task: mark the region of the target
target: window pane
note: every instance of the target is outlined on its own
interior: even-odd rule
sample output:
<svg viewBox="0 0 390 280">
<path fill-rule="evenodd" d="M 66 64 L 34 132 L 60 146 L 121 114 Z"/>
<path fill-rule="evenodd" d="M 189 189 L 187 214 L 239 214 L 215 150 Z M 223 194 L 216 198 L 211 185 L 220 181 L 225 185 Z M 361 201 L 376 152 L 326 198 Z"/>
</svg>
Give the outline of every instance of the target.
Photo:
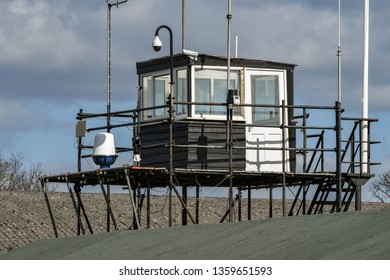
<svg viewBox="0 0 390 280">
<path fill-rule="evenodd" d="M 252 100 L 253 104 L 266 105 L 279 105 L 278 78 L 277 76 L 252 76 Z M 252 121 L 255 123 L 259 123 L 273 125 L 279 125 L 279 108 L 267 107 L 252 107 Z"/>
<path fill-rule="evenodd" d="M 143 78 L 143 92 L 142 107 L 145 108 L 152 107 L 154 102 L 153 101 L 153 94 L 151 93 L 152 87 L 152 80 L 150 76 L 148 76 Z M 153 116 L 153 110 L 149 110 L 147 111 L 143 111 L 143 119 L 150 118 Z"/>
<path fill-rule="evenodd" d="M 157 77 L 159 78 L 155 78 L 154 89 L 155 98 L 154 101 L 154 106 L 156 106 L 165 105 L 166 101 L 166 95 L 167 97 L 166 88 L 166 84 L 167 78 L 161 77 Z M 161 116 L 165 114 L 165 108 L 158 108 L 160 109 L 155 109 L 155 116 Z"/>
<path fill-rule="evenodd" d="M 207 102 L 212 104 L 210 105 L 197 105 L 195 109 L 195 113 L 197 114 L 226 115 L 226 105 L 215 105 L 215 103 L 226 103 L 227 96 L 227 92 L 226 83 L 227 74 L 226 70 L 212 69 L 196 69 L 195 76 L 195 98 L 194 102 Z M 233 70 L 230 74 L 230 84 L 229 88 L 233 89 L 237 89 L 239 85 L 240 81 L 240 71 Z"/>
<path fill-rule="evenodd" d="M 181 71 L 177 71 L 177 76 L 176 97 L 177 102 L 187 102 L 187 87 L 186 70 L 179 70 Z M 187 105 L 177 105 L 176 112 L 177 115 L 186 114 L 187 112 Z"/>
<path fill-rule="evenodd" d="M 227 99 L 226 79 L 214 79 L 214 103 L 226 103 Z M 226 113 L 226 106 L 214 106 L 214 114 L 223 115 L 227 114 Z M 230 80 L 230 87 L 231 89 L 235 89 L 235 80 Z"/>
<path fill-rule="evenodd" d="M 210 92 L 211 94 L 211 81 L 208 79 L 196 79 L 195 84 L 195 102 L 205 102 L 210 103 L 211 99 Z M 196 105 L 195 112 L 195 113 L 200 114 L 209 114 L 211 113 L 210 106 L 208 105 Z"/>
</svg>

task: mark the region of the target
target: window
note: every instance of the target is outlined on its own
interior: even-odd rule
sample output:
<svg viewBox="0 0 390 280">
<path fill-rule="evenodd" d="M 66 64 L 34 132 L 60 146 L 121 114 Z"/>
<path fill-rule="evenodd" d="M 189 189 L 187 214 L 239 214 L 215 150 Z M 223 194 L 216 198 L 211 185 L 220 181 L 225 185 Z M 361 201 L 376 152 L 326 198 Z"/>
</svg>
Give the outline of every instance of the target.
<svg viewBox="0 0 390 280">
<path fill-rule="evenodd" d="M 176 90 L 176 101 L 179 102 L 187 102 L 187 80 L 186 76 L 187 72 L 186 70 L 178 70 L 176 74 L 177 75 Z M 179 115 L 187 114 L 187 105 L 182 104 L 178 104 L 176 108 L 176 114 Z"/>
<path fill-rule="evenodd" d="M 149 76 L 143 78 L 143 108 L 150 108 L 160 106 L 165 106 L 166 102 L 169 92 L 169 75 L 164 75 L 160 76 L 155 77 Z M 149 118 L 158 117 L 167 114 L 167 108 L 154 108 L 143 112 L 144 119 Z"/>
<path fill-rule="evenodd" d="M 252 100 L 253 104 L 266 105 L 272 105 L 279 106 L 279 85 L 278 76 L 251 76 L 252 90 Z M 257 124 L 278 125 L 280 124 L 279 109 L 278 107 L 252 107 L 252 122 Z"/>
<path fill-rule="evenodd" d="M 211 80 L 207 79 L 196 79 L 195 82 L 195 102 L 203 102 L 210 103 L 211 101 Z M 196 114 L 210 114 L 211 112 L 211 106 L 207 105 L 196 105 L 196 109 L 195 110 Z"/>
<path fill-rule="evenodd" d="M 213 70 L 197 69 L 195 73 L 195 102 L 204 103 L 210 103 L 210 105 L 195 105 L 195 114 L 201 114 L 226 115 L 226 105 L 222 105 L 221 103 L 226 103 L 227 94 L 226 83 L 227 74 L 225 70 Z M 239 84 L 239 71 L 231 71 L 230 84 L 230 89 L 236 89 Z"/>
</svg>

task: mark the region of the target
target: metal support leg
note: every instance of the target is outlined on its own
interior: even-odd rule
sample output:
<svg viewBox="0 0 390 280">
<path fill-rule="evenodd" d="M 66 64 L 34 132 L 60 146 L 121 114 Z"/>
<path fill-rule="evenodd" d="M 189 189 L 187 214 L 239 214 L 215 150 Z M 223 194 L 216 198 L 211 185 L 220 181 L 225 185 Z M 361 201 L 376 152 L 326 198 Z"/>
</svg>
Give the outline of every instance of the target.
<svg viewBox="0 0 390 280">
<path fill-rule="evenodd" d="M 361 211 L 361 185 L 356 185 L 355 198 L 355 211 Z"/>
<path fill-rule="evenodd" d="M 147 229 L 150 229 L 151 214 L 150 203 L 150 193 L 151 183 L 150 176 L 148 176 L 147 179 L 147 218 L 146 216 L 147 222 Z"/>
<path fill-rule="evenodd" d="M 193 224 L 196 224 L 196 222 L 189 210 L 186 204 L 183 200 L 180 194 L 177 189 L 173 184 L 172 187 L 172 188 L 176 195 L 180 201 L 187 214 L 190 218 Z"/>
<path fill-rule="evenodd" d="M 242 219 L 242 192 L 241 187 L 238 191 L 238 197 L 239 195 L 238 202 L 238 221 L 241 221 Z"/>
<path fill-rule="evenodd" d="M 238 193 L 235 198 L 232 202 L 232 206 L 231 204 L 228 209 L 225 213 L 221 220 L 220 219 L 220 223 L 223 223 L 228 216 L 228 215 L 231 216 L 229 215 L 233 216 L 234 215 L 230 213 L 231 209 L 235 209 L 233 208 L 235 203 L 239 200 L 240 197 Z"/>
<path fill-rule="evenodd" d="M 171 227 L 172 227 L 173 223 L 173 208 L 172 191 L 172 185 L 168 187 L 168 201 L 169 199 L 168 206 L 168 226 Z M 170 176 L 172 176 L 171 174 Z"/>
<path fill-rule="evenodd" d="M 251 220 L 251 203 L 252 205 L 251 196 L 251 188 L 252 187 L 248 186 L 248 220 Z"/>
<path fill-rule="evenodd" d="M 104 188 L 103 182 L 99 173 L 101 171 L 97 171 L 97 175 L 102 192 L 107 205 L 107 211 L 109 216 L 111 217 L 113 225 L 114 225 L 115 230 L 117 230 L 117 226 L 115 218 L 112 211 L 111 206 L 110 200 L 109 200 L 106 192 Z"/>
<path fill-rule="evenodd" d="M 110 232 L 110 215 L 111 215 L 110 213 L 111 209 L 109 211 L 109 207 L 111 208 L 111 197 L 110 184 L 107 184 L 106 200 L 107 202 L 107 219 L 106 217 L 107 223 L 107 232 Z"/>
<path fill-rule="evenodd" d="M 77 228 L 78 235 L 80 235 L 80 229 L 82 233 L 84 235 L 85 235 L 85 231 L 83 226 L 82 224 L 80 208 L 76 203 L 74 196 L 69 183 L 68 178 L 69 177 L 65 176 L 66 183 L 74 209 L 75 209 L 77 220 L 78 221 Z"/>
<path fill-rule="evenodd" d="M 133 197 L 131 191 L 132 191 L 131 184 L 128 171 L 125 167 L 125 171 L 126 179 L 127 183 L 130 197 L 131 204 L 135 219 L 137 228 L 139 231 L 140 227 L 140 226 L 138 218 L 137 211 L 135 206 Z"/>
<path fill-rule="evenodd" d="M 273 216 L 273 188 L 274 187 L 270 186 L 269 191 L 269 218 L 272 218 Z"/>
<path fill-rule="evenodd" d="M 286 216 L 286 130 L 286 113 L 285 100 L 283 100 L 282 103 L 282 170 L 283 174 L 282 181 L 282 208 L 283 216 Z"/>
<path fill-rule="evenodd" d="M 81 210 L 83 214 L 89 230 L 92 235 L 93 233 L 92 227 L 87 216 L 83 203 L 81 199 L 80 192 L 80 186 L 76 185 L 75 186 L 75 191 L 78 203 L 78 211 L 80 214 L 81 216 Z"/>
<path fill-rule="evenodd" d="M 196 186 L 196 224 L 199 224 L 199 211 L 200 203 L 199 205 L 200 191 L 200 187 L 198 186 Z"/>
<path fill-rule="evenodd" d="M 182 186 L 182 199 L 185 205 L 187 206 L 187 186 Z M 184 206 L 182 208 L 182 225 L 185 226 L 187 225 L 187 212 Z"/>
<path fill-rule="evenodd" d="M 41 184 L 42 190 L 44 195 L 48 210 L 52 225 L 55 237 L 58 238 L 58 234 L 56 225 L 54 217 L 52 211 L 51 207 L 47 193 L 46 185 L 44 181 L 41 178 Z"/>
</svg>

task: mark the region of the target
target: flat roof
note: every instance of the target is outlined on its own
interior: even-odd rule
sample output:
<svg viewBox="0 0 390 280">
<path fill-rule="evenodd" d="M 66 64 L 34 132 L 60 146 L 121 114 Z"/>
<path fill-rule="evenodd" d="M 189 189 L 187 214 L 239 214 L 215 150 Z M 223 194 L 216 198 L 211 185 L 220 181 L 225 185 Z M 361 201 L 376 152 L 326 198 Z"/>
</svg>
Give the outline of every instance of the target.
<svg viewBox="0 0 390 280">
<path fill-rule="evenodd" d="M 179 54 L 174 54 L 173 59 L 174 68 L 179 67 L 190 65 L 217 66 L 227 66 L 227 58 L 222 56 L 218 56 L 203 54 L 198 54 L 197 59 L 195 60 L 183 53 L 177 53 Z M 298 64 L 285 63 L 266 60 L 255 59 L 239 58 L 231 58 L 231 67 L 248 67 L 257 68 L 278 69 L 293 70 Z M 163 57 L 155 58 L 144 61 L 136 62 L 137 74 L 143 74 L 152 72 L 159 71 L 170 68 L 170 56 L 165 56 Z"/>
</svg>

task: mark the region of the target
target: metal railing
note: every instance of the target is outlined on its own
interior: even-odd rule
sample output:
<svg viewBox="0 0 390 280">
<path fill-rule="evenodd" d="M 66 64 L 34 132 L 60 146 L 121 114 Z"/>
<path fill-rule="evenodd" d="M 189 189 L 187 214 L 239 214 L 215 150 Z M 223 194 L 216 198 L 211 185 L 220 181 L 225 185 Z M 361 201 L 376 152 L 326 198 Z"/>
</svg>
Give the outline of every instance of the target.
<svg viewBox="0 0 390 280">
<path fill-rule="evenodd" d="M 368 134 L 368 162 L 361 162 L 361 152 L 362 142 L 361 137 L 363 120 L 368 123 L 369 132 L 372 123 L 379 121 L 375 119 L 341 117 L 343 110 L 338 102 L 333 106 L 286 105 L 283 101 L 281 105 L 273 105 L 245 104 L 235 105 L 235 111 L 243 111 L 245 107 L 256 108 L 271 108 L 279 111 L 282 115 L 280 123 L 276 125 L 253 123 L 246 123 L 243 118 L 240 122 L 236 117 L 233 121 L 233 127 L 258 128 L 275 128 L 280 129 L 280 134 L 284 135 L 279 146 L 260 145 L 254 146 L 243 145 L 237 146 L 233 141 L 232 150 L 275 151 L 281 151 L 282 157 L 291 151 L 302 158 L 296 160 L 297 166 L 302 173 L 311 173 L 328 171 L 337 173 L 359 173 L 363 164 L 370 166 L 379 163 L 371 162 L 371 145 L 379 142 L 371 140 Z M 164 105 L 107 113 L 92 114 L 81 111 L 77 115 L 77 120 L 82 120 L 110 116 L 113 124 L 116 118 L 129 120 L 123 123 L 110 125 L 110 129 L 125 127 L 133 127 L 132 139 L 138 139 L 129 147 L 117 147 L 117 152 L 139 151 L 142 140 L 140 136 L 142 127 L 148 125 L 167 123 L 174 128 L 176 123 L 201 123 L 227 129 L 227 121 L 222 121 L 220 114 L 218 121 L 210 115 L 206 118 L 186 118 L 175 116 L 171 123 L 168 115 L 148 119 L 142 119 L 142 112 L 164 108 L 168 111 L 169 104 Z M 172 145 L 173 148 L 227 149 L 228 143 L 215 145 L 175 144 L 174 138 L 172 143 L 165 142 L 151 145 L 142 145 L 142 150 Z M 174 106 L 184 105 L 189 108 L 194 105 L 225 106 L 229 104 L 223 103 L 189 102 L 174 102 Z M 79 140 L 79 159 L 92 156 L 88 154 L 80 156 L 83 149 L 92 149 L 92 145 L 82 145 Z M 329 120 L 329 114 L 325 117 L 315 117 L 316 112 L 331 112 L 334 116 L 334 121 Z M 345 136 L 346 132 L 342 122 L 355 122 L 350 132 Z M 108 129 L 106 125 L 87 128 L 88 132 Z M 326 125 L 317 125 L 324 122 L 324 118 L 328 118 Z M 309 116 L 313 121 L 308 121 Z M 295 160 L 287 157 L 290 161 Z"/>
</svg>

